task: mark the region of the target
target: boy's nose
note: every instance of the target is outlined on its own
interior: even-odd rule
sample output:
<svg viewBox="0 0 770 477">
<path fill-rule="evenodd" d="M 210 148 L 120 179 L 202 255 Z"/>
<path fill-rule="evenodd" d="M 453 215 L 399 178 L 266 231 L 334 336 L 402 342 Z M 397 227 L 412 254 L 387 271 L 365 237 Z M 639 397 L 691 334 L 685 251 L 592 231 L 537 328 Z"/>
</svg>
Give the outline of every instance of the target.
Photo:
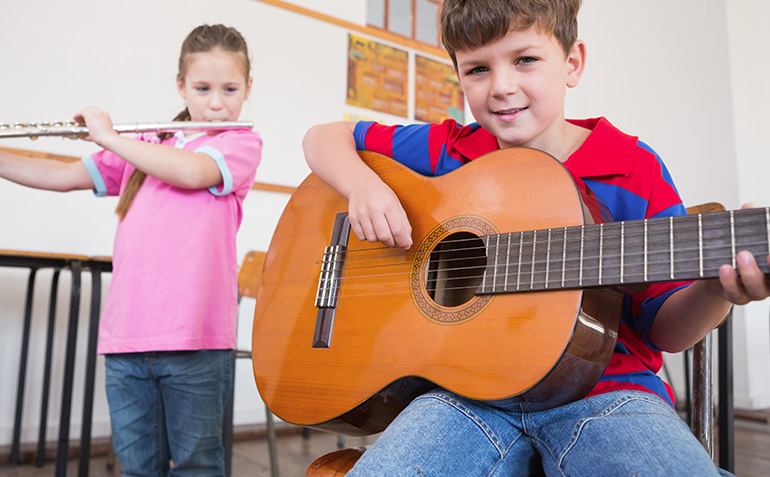
<svg viewBox="0 0 770 477">
<path fill-rule="evenodd" d="M 505 96 L 515 93 L 518 89 L 517 83 L 515 77 L 508 72 L 498 72 L 493 75 L 492 89 L 491 94 L 498 97 Z"/>
</svg>

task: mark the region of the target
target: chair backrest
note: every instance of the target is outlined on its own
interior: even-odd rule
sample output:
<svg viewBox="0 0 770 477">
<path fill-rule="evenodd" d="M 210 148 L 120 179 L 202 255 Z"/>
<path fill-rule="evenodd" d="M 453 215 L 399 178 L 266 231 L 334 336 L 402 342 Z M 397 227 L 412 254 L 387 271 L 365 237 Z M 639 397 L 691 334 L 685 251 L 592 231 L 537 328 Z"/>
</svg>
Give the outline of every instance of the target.
<svg viewBox="0 0 770 477">
<path fill-rule="evenodd" d="M 238 279 L 238 288 L 239 296 L 244 297 L 256 298 L 257 290 L 265 259 L 266 253 L 258 251 L 249 251 L 246 255 L 239 270 Z"/>
</svg>

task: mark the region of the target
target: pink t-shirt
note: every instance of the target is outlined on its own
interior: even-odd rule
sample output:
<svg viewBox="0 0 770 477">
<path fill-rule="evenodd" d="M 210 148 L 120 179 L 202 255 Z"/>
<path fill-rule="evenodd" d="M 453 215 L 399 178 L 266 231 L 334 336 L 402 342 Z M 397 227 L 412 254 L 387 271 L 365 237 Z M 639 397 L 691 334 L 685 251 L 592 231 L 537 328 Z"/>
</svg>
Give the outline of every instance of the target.
<svg viewBox="0 0 770 477">
<path fill-rule="evenodd" d="M 261 156 L 262 141 L 258 133 L 248 130 L 230 130 L 214 135 L 202 134 L 186 137 L 180 134 L 166 140 L 162 144 L 207 154 L 215 161 L 223 178 L 223 183 L 209 189 L 182 189 L 147 176 L 124 220 L 118 224 L 113 251 L 113 275 L 100 323 L 98 352 L 102 354 L 135 352 L 235 348 L 237 319 L 237 262 L 235 238 L 242 219 L 242 203 L 252 185 Z M 96 196 L 120 195 L 135 168 L 113 153 L 104 150 L 82 159 L 92 177 Z M 143 137 L 139 140 L 156 143 L 161 142 L 155 136 Z"/>
</svg>

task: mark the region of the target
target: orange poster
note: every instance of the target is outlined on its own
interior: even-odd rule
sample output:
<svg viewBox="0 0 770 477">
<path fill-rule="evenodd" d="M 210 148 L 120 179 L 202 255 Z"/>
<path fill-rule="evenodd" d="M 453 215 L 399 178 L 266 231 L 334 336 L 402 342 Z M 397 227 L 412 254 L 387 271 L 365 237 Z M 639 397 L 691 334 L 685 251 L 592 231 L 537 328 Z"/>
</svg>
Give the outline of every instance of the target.
<svg viewBox="0 0 770 477">
<path fill-rule="evenodd" d="M 464 96 L 452 66 L 416 55 L 415 87 L 415 119 L 427 122 L 437 123 L 445 119 L 453 119 L 462 124 L 464 120 Z"/>
<path fill-rule="evenodd" d="M 406 51 L 393 48 L 371 40 L 349 35 L 348 81 L 347 104 L 366 108 L 406 117 L 408 113 L 408 55 Z"/>
</svg>

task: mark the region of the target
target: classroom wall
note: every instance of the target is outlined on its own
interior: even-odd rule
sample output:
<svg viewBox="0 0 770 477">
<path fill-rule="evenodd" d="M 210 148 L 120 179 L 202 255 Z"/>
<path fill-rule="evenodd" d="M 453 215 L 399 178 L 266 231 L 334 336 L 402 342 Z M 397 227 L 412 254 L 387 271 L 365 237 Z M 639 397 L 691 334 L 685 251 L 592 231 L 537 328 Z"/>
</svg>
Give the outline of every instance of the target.
<svg viewBox="0 0 770 477">
<path fill-rule="evenodd" d="M 93 103 L 109 111 L 116 123 L 160 121 L 171 118 L 184 106 L 174 87 L 180 41 L 199 23 L 224 23 L 240 29 L 251 47 L 254 87 L 241 118 L 252 120 L 266 142 L 256 181 L 295 186 L 308 174 L 299 142 L 312 124 L 339 120 L 350 114 L 394 123 L 400 119 L 345 105 L 347 73 L 347 28 L 257 0 L 136 0 L 129 3 L 112 0 L 28 0 L 5 4 L 0 19 L 0 81 L 0 122 L 68 120 L 79 108 Z M 764 181 L 768 176 L 764 130 L 768 88 L 758 79 L 768 77 L 767 65 L 756 60 L 767 47 L 752 34 L 770 9 L 762 0 L 731 2 L 724 0 L 585 0 L 580 17 L 580 35 L 588 44 L 588 66 L 580 85 L 568 95 L 567 114 L 571 117 L 607 116 L 618 127 L 639 136 L 662 154 L 687 205 L 716 200 L 733 209 L 748 200 L 770 204 Z M 0 248 L 110 256 L 116 220 L 112 211 L 117 201 L 111 198 L 96 199 L 91 192 L 57 193 L 31 190 L 0 180 Z M 767 304 L 736 310 L 736 403 L 749 408 L 770 406 Z M 0 392 L 0 446 L 10 443 L 26 276 L 21 270 L 0 269 L 0 370 L 5 384 Z M 249 250 L 266 250 L 287 195 L 253 190 L 244 204 L 244 220 L 237 240 L 240 258 Z M 248 362 L 239 362 L 236 389 L 236 424 L 263 422 L 264 409 L 255 389 Z M 289 3 L 358 24 L 365 23 L 364 0 L 294 0 Z M 36 439 L 41 349 L 32 350 L 23 437 L 27 442 Z M 90 143 L 43 137 L 35 142 L 24 139 L 5 140 L 0 145 L 80 156 L 96 150 Z M 34 339 L 42 343 L 50 274 L 40 272 L 35 300 Z M 98 360 L 94 435 L 109 435 L 109 420 L 103 388 L 103 362 Z M 239 322 L 239 346 L 250 347 L 251 303 L 245 302 Z M 67 308 L 66 293 L 59 292 L 59 337 L 64 333 L 63 318 Z M 81 416 L 78 404 L 73 411 L 72 437 L 79 436 Z M 49 436 L 55 436 L 59 400 L 51 408 Z M 85 276 L 81 321 L 86 321 L 89 279 Z M 81 400 L 82 374 L 77 375 L 75 403 Z M 84 363 L 84 350 L 80 347 L 77 362 Z M 80 344 L 84 344 L 85 328 L 80 329 Z M 69 290 L 66 276 L 60 289 Z M 678 357 L 668 358 L 679 367 Z"/>
</svg>

